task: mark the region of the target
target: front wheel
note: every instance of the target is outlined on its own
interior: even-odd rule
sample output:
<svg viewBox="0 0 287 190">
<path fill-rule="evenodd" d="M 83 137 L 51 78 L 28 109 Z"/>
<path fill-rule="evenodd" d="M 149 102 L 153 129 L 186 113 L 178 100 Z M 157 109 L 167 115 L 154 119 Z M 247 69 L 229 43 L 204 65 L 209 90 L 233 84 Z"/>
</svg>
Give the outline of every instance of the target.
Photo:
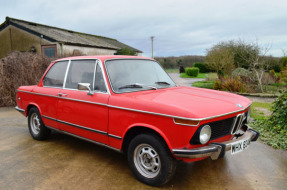
<svg viewBox="0 0 287 190">
<path fill-rule="evenodd" d="M 50 134 L 50 129 L 46 128 L 42 121 L 40 113 L 38 109 L 34 107 L 29 110 L 28 119 L 28 123 L 29 131 L 32 137 L 37 140 L 43 140 L 48 138 Z"/>
<path fill-rule="evenodd" d="M 130 167 L 137 179 L 142 182 L 146 184 L 154 186 L 158 186 L 162 185 L 166 183 L 171 179 L 175 172 L 176 167 L 176 163 L 167 146 L 158 136 L 150 134 L 142 134 L 135 137 L 131 142 L 128 148 L 128 159 Z"/>
</svg>

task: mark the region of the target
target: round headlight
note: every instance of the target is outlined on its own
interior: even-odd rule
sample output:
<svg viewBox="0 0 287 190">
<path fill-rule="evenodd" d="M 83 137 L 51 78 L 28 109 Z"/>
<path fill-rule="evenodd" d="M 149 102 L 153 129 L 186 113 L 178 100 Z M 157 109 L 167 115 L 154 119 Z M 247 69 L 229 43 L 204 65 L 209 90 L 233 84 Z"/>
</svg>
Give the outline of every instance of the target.
<svg viewBox="0 0 287 190">
<path fill-rule="evenodd" d="M 203 126 L 200 132 L 199 139 L 201 144 L 205 144 L 210 140 L 211 134 L 211 127 L 208 125 L 204 125 L 206 126 Z"/>
<path fill-rule="evenodd" d="M 247 113 L 247 123 L 248 123 L 252 120 L 250 119 L 251 117 L 250 118 L 251 113 L 251 109 L 249 109 Z"/>
</svg>

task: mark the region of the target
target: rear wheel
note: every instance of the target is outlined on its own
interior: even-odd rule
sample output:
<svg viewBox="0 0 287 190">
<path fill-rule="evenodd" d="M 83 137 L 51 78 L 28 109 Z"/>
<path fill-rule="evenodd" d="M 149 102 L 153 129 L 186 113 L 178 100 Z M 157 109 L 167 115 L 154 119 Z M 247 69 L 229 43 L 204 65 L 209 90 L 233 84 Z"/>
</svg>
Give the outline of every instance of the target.
<svg viewBox="0 0 287 190">
<path fill-rule="evenodd" d="M 34 107 L 30 109 L 28 116 L 28 123 L 29 131 L 32 137 L 37 140 L 43 140 L 48 138 L 50 134 L 50 130 L 47 128 L 45 126 L 42 121 L 41 116 L 38 109 Z"/>
<path fill-rule="evenodd" d="M 171 179 L 175 172 L 176 167 L 176 163 L 168 148 L 161 138 L 155 135 L 149 134 L 140 134 L 133 139 L 130 144 L 128 148 L 128 159 L 130 167 L 137 179 L 146 184 L 154 186 L 158 186 L 162 185 L 166 183 Z"/>
</svg>

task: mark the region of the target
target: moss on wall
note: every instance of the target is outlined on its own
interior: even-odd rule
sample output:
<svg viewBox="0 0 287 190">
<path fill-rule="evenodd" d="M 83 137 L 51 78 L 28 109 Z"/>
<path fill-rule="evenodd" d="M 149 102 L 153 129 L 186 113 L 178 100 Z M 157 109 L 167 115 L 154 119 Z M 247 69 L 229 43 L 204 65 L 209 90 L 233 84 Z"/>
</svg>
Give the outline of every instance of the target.
<svg viewBox="0 0 287 190">
<path fill-rule="evenodd" d="M 6 56 L 10 51 L 11 49 L 10 45 L 9 30 L 7 30 L 7 28 L 5 29 L 4 30 L 0 32 L 0 58 L 2 58 Z"/>
<path fill-rule="evenodd" d="M 1 31 L 0 34 L 0 58 L 4 58 L 7 54 L 11 52 L 10 30 L 11 28 L 12 44 L 12 51 L 18 51 L 23 52 L 30 51 L 32 46 L 34 46 L 36 50 L 37 54 L 41 55 L 41 45 L 46 45 L 55 44 L 48 41 L 30 33 L 12 26 L 8 26 L 8 27 Z"/>
</svg>

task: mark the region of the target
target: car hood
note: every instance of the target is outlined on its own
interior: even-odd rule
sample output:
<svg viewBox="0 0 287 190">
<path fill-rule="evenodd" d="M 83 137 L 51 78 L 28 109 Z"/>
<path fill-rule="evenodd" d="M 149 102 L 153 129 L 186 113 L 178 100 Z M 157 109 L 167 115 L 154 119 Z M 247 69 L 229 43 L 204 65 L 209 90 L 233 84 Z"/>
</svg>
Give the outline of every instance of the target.
<svg viewBox="0 0 287 190">
<path fill-rule="evenodd" d="M 196 119 L 202 119 L 219 116 L 230 113 L 242 111 L 250 106 L 251 102 L 250 100 L 242 96 L 230 93 L 219 91 L 199 88 L 193 87 L 173 87 L 162 89 L 136 92 L 120 94 L 116 94 L 110 98 L 110 105 L 115 107 L 133 110 L 134 111 L 148 112 L 153 114 L 161 114 L 163 115 L 180 117 Z"/>
</svg>

